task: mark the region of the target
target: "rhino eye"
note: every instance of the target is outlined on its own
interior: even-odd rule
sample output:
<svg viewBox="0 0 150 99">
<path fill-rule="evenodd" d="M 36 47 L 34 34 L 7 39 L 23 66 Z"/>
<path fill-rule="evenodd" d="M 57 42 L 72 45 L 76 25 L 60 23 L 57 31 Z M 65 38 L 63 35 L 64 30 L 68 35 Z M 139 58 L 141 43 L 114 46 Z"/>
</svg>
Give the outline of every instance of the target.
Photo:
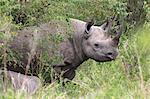
<svg viewBox="0 0 150 99">
<path fill-rule="evenodd" d="M 94 46 L 96 48 L 100 48 L 101 50 L 104 46 L 98 43 L 95 43 Z"/>
<path fill-rule="evenodd" d="M 99 47 L 99 44 L 95 43 L 94 45 L 95 47 Z"/>
</svg>

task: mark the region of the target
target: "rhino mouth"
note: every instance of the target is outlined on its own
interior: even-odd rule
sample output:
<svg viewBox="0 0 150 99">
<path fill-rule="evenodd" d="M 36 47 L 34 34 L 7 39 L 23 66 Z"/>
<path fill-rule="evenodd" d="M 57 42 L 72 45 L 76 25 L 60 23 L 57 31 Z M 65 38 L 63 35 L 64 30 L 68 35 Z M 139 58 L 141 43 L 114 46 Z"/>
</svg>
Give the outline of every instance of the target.
<svg viewBox="0 0 150 99">
<path fill-rule="evenodd" d="M 106 59 L 111 60 L 115 60 L 115 58 L 111 56 L 106 56 Z"/>
<path fill-rule="evenodd" d="M 113 61 L 115 59 L 107 58 L 103 59 L 105 60 L 98 61 L 101 62 L 106 62 Z"/>
<path fill-rule="evenodd" d="M 105 57 L 102 57 L 98 59 L 92 58 L 93 59 L 98 62 L 107 62 L 115 60 L 115 58 L 107 56 L 103 56 Z"/>
</svg>

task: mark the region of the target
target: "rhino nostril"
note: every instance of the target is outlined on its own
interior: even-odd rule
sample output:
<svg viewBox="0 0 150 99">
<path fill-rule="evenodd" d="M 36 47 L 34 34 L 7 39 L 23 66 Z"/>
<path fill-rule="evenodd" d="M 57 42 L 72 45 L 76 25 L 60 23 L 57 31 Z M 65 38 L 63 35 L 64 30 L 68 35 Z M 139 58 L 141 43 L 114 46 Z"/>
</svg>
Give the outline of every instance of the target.
<svg viewBox="0 0 150 99">
<path fill-rule="evenodd" d="M 113 53 L 112 52 L 108 52 L 107 55 L 112 55 Z"/>
</svg>

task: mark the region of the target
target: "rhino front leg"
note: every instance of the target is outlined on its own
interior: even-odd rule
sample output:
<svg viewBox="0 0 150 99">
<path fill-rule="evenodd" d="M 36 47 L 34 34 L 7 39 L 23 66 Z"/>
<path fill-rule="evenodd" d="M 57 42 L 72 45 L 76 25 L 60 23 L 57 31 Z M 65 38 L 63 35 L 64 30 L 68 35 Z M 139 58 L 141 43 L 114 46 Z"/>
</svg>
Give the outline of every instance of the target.
<svg viewBox="0 0 150 99">
<path fill-rule="evenodd" d="M 72 80 L 75 76 L 75 70 L 73 69 L 68 69 L 67 72 L 66 70 L 62 76 L 64 78 L 68 78 L 66 79 Z"/>
<path fill-rule="evenodd" d="M 68 66 L 64 64 L 59 64 L 61 65 L 56 65 L 53 67 L 54 71 L 53 74 L 54 72 L 54 79 L 56 80 L 60 80 L 62 77 L 62 80 L 66 79 L 71 80 L 75 77 L 75 69 L 70 66 L 72 65 L 68 65 Z"/>
</svg>

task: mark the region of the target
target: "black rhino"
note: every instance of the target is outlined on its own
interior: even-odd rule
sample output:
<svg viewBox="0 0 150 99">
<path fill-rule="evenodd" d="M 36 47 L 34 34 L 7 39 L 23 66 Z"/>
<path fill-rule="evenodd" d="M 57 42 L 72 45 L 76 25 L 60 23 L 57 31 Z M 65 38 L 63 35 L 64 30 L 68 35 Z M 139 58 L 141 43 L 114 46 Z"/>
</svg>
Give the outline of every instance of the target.
<svg viewBox="0 0 150 99">
<path fill-rule="evenodd" d="M 37 26 L 28 27 L 22 30 L 18 31 L 18 35 L 9 43 L 9 49 L 13 52 L 15 52 L 15 55 L 21 55 L 15 58 L 19 60 L 20 61 L 16 62 L 12 61 L 8 63 L 7 69 L 9 70 L 9 74 L 13 75 L 14 74 L 18 73 L 30 75 L 31 73 L 32 77 L 37 76 L 41 67 L 38 65 L 42 64 L 38 64 L 43 53 L 45 54 L 46 52 L 47 57 L 54 59 L 53 54 L 62 55 L 63 59 L 60 63 L 55 63 L 51 62 L 53 70 L 52 77 L 53 75 L 53 80 L 59 79 L 60 77 L 65 78 L 72 80 L 75 76 L 75 71 L 79 65 L 90 58 L 99 62 L 104 62 L 108 61 L 115 60 L 118 54 L 118 47 L 119 39 L 121 35 L 122 31 L 122 25 L 117 22 L 117 27 L 115 36 L 113 38 L 109 33 L 113 23 L 116 19 L 117 18 L 113 17 L 108 20 L 104 22 L 101 26 L 95 26 L 93 22 L 85 22 L 80 20 L 74 19 L 70 19 L 67 21 L 67 25 L 62 22 L 56 21 L 50 21 L 49 23 L 41 24 Z M 51 42 L 51 40 L 54 34 L 59 33 L 62 35 L 64 33 L 69 29 L 65 27 L 67 27 L 71 28 L 71 37 L 70 35 L 68 39 L 60 39 L 63 40 L 59 43 L 61 44 L 56 45 Z M 58 48 L 59 52 L 55 51 L 56 48 Z M 52 78 L 47 81 L 52 82 Z M 28 76 L 24 75 L 26 77 L 31 77 L 29 76 Z M 14 76 L 9 76 L 10 78 Z M 21 75 L 22 78 L 24 76 L 22 75 Z M 17 79 L 17 77 L 15 78 L 13 79 Z M 46 68 L 48 67 L 43 67 Z"/>
</svg>

